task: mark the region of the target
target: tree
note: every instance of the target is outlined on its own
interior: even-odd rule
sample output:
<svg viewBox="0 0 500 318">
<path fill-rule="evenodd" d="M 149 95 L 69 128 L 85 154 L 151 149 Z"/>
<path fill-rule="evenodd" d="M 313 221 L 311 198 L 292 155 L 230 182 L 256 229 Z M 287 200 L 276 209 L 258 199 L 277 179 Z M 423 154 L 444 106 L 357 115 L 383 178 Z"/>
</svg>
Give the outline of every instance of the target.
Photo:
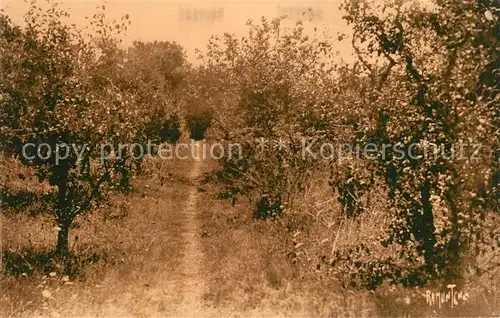
<svg viewBox="0 0 500 318">
<path fill-rule="evenodd" d="M 430 11 L 413 3 L 404 3 L 400 1 L 388 1 L 378 5 L 369 1 L 349 1 L 345 2 L 346 19 L 354 29 L 353 44 L 359 60 L 374 83 L 370 90 L 368 107 L 373 115 L 375 128 L 367 132 L 366 137 L 379 145 L 388 144 L 400 146 L 405 156 L 399 156 L 392 149 L 378 157 L 377 168 L 386 184 L 389 210 L 393 216 L 393 223 L 382 243 L 386 246 L 393 243 L 400 247 L 399 257 L 412 265 L 404 268 L 389 259 L 364 265 L 373 270 L 364 273 L 370 287 L 378 285 L 384 277 L 406 284 L 423 284 L 428 278 L 445 277 L 449 279 L 460 278 L 462 273 L 462 261 L 469 248 L 482 243 L 484 238 L 493 238 L 492 205 L 488 205 L 498 188 L 498 139 L 490 137 L 498 135 L 498 112 L 493 105 L 498 102 L 498 48 L 494 35 L 498 30 L 498 10 L 493 2 L 483 1 L 450 2 L 437 0 Z M 472 148 L 468 148 L 467 161 L 458 153 L 460 144 L 464 141 L 481 145 L 489 151 L 481 154 L 480 160 L 471 160 Z M 427 152 L 437 146 L 441 151 L 437 154 Z M 380 271 L 381 265 L 387 269 Z"/>
<path fill-rule="evenodd" d="M 344 135 L 327 126 L 340 124 L 339 111 L 334 102 L 336 95 L 332 45 L 317 35 L 308 36 L 301 22 L 290 29 L 282 27 L 280 18 L 269 21 L 263 18 L 259 23 L 248 22 L 249 35 L 238 39 L 234 35 L 226 34 L 221 38 L 213 37 L 208 45 L 206 54 L 202 55 L 203 68 L 211 71 L 211 80 L 201 85 L 201 99 L 206 100 L 214 111 L 214 118 L 210 137 L 223 145 L 237 144 L 241 146 L 241 156 L 224 156 L 220 161 L 222 167 L 216 174 L 216 179 L 222 186 L 222 196 L 234 200 L 243 194 L 255 205 L 255 217 L 267 217 L 281 214 L 286 206 L 292 206 L 297 194 L 304 190 L 309 177 L 318 166 L 319 159 L 307 156 L 303 158 L 302 141 L 313 142 Z"/>
<path fill-rule="evenodd" d="M 183 115 L 190 133 L 191 139 L 198 140 L 203 140 L 207 130 L 211 127 L 214 116 L 214 99 L 216 98 L 217 84 L 216 74 L 213 70 L 202 65 L 196 68 L 191 68 L 186 75 L 186 85 L 183 89 L 180 100 L 182 107 Z"/>
<path fill-rule="evenodd" d="M 120 53 L 113 32 L 125 30 L 128 17 L 124 17 L 119 24 L 107 25 L 104 20 L 104 13 L 96 14 L 90 24 L 97 28 L 98 36 L 88 41 L 75 27 L 64 22 L 69 15 L 55 4 L 45 12 L 32 2 L 25 17 L 26 27 L 22 28 L 14 25 L 7 16 L 1 14 L 0 19 L 2 35 L 0 39 L 2 70 L 0 98 L 1 105 L 0 120 L 1 146 L 5 153 L 15 155 L 23 164 L 34 168 L 41 181 L 47 180 L 57 191 L 53 212 L 59 229 L 56 250 L 59 255 L 66 255 L 69 250 L 69 228 L 75 217 L 92 210 L 95 205 L 105 199 L 111 190 L 122 188 L 129 181 L 126 177 L 131 171 L 134 157 L 125 150 L 120 153 L 117 148 L 118 143 L 129 143 L 136 139 L 141 127 L 148 121 L 151 115 L 147 108 L 130 106 L 137 103 L 135 93 L 122 89 L 116 80 L 114 64 Z"/>
<path fill-rule="evenodd" d="M 128 90 L 134 91 L 140 104 L 152 110 L 155 114 L 152 119 L 144 128 L 142 136 L 147 139 L 136 141 L 144 143 L 148 140 L 155 142 L 174 142 L 178 140 L 181 134 L 180 129 L 180 118 L 182 111 L 179 101 L 182 97 L 182 90 L 185 85 L 187 74 L 190 66 L 187 62 L 185 53 L 181 46 L 174 42 L 146 42 L 134 41 L 132 45 L 124 55 L 123 63 L 120 67 L 124 84 Z"/>
</svg>

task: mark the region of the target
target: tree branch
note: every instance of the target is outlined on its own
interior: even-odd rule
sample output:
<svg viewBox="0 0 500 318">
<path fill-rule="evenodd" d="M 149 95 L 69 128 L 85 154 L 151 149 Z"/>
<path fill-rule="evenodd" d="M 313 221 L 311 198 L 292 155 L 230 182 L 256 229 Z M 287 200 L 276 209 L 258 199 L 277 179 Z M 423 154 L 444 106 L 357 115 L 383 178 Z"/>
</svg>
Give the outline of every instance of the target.
<svg viewBox="0 0 500 318">
<path fill-rule="evenodd" d="M 76 210 L 72 213 L 72 216 L 76 216 L 80 214 L 80 213 L 88 208 L 92 202 L 92 201 L 97 194 L 98 194 L 100 186 L 106 181 L 109 176 L 110 172 L 106 168 L 106 171 L 101 177 L 95 185 L 94 185 L 92 190 L 86 201 Z"/>
</svg>

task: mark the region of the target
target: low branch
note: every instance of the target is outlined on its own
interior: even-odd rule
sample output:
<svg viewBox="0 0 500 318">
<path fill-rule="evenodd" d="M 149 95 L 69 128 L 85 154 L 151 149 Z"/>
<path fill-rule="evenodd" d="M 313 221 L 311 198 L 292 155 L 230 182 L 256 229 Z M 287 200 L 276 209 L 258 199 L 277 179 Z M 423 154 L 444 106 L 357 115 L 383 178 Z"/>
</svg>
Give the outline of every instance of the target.
<svg viewBox="0 0 500 318">
<path fill-rule="evenodd" d="M 92 190 L 86 201 L 76 210 L 72 213 L 74 217 L 75 216 L 79 215 L 80 213 L 88 208 L 92 202 L 92 201 L 99 192 L 99 189 L 102 184 L 106 181 L 110 174 L 109 170 L 106 170 L 106 171 L 101 177 L 95 185 L 94 185 Z"/>
</svg>

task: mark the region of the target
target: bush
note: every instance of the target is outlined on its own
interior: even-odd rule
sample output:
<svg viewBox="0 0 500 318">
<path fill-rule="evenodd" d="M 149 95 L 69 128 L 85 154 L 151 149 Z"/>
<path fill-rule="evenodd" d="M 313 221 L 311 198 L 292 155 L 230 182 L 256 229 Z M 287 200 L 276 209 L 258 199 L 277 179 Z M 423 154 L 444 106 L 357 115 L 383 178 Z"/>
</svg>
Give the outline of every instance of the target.
<svg viewBox="0 0 500 318">
<path fill-rule="evenodd" d="M 299 24 L 289 30 L 281 26 L 281 18 L 270 21 L 262 19 L 261 24 L 249 23 L 249 35 L 240 39 L 228 34 L 221 38 L 212 38 L 208 53 L 204 56 L 205 68 L 211 68 L 213 81 L 206 81 L 200 90 L 210 92 L 211 107 L 214 111 L 211 139 L 226 146 L 237 145 L 241 148 L 241 157 L 225 157 L 220 160 L 221 168 L 216 174 L 216 182 L 222 186 L 221 196 L 234 200 L 243 195 L 255 206 L 254 215 L 259 218 L 280 215 L 286 206 L 290 206 L 307 185 L 309 176 L 317 167 L 317 158 L 302 158 L 302 141 L 323 141 L 328 133 L 326 123 L 330 120 L 334 121 L 334 92 L 328 88 L 336 81 L 332 75 L 333 65 L 325 62 L 318 66 L 317 61 L 327 60 L 332 52 L 329 44 L 306 35 L 303 26 Z"/>
</svg>

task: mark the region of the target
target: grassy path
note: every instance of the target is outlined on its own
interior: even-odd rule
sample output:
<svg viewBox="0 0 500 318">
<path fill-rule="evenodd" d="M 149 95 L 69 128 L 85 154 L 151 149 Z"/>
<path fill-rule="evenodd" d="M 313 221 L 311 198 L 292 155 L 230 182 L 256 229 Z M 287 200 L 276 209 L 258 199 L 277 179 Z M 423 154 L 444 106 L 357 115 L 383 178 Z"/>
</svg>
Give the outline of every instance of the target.
<svg viewBox="0 0 500 318">
<path fill-rule="evenodd" d="M 387 316 L 402 316 L 410 313 L 414 316 L 437 316 L 419 294 L 409 303 L 401 303 L 405 293 L 374 294 L 367 292 L 344 291 L 334 284 L 326 284 L 324 280 L 301 280 L 300 273 L 276 252 L 282 237 L 274 232 L 270 224 L 252 220 L 244 205 L 232 207 L 229 202 L 216 199 L 215 188 L 207 185 L 201 193 L 197 186 L 203 172 L 213 168 L 213 162 L 199 160 L 201 147 L 197 144 L 195 153 L 184 160 L 159 161 L 155 159 L 147 163 L 148 172 L 134 180 L 134 191 L 128 196 L 115 195 L 110 203 L 87 217 L 78 219 L 70 233 L 72 251 L 79 255 L 97 254 L 103 257 L 100 261 L 84 266 L 85 275 L 65 276 L 61 268 L 37 269 L 31 275 L 17 276 L 0 274 L 0 317 L 236 317 Z M 22 256 L 23 262 L 33 263 L 33 259 L 53 249 L 56 236 L 51 219 L 46 215 L 29 216 L 25 213 L 2 216 L 3 251 Z M 458 308 L 454 315 L 464 308 L 483 313 L 477 305 L 467 305 Z"/>
<path fill-rule="evenodd" d="M 185 160 L 176 159 L 153 163 L 158 165 L 150 175 L 141 176 L 135 182 L 135 190 L 131 195 L 114 197 L 110 205 L 84 219 L 78 220 L 78 226 L 70 230 L 72 249 L 78 253 L 91 251 L 105 256 L 106 260 L 95 263 L 86 267 L 84 277 L 65 278 L 63 273 L 55 269 L 53 275 L 35 274 L 28 278 L 3 277 L 0 281 L 0 289 L 9 291 L 0 296 L 0 317 L 186 317 L 283 316 L 270 306 L 256 308 L 249 310 L 238 307 L 236 302 L 218 303 L 207 297 L 216 285 L 246 285 L 236 277 L 225 277 L 225 273 L 237 270 L 233 265 L 243 262 L 251 264 L 255 263 L 248 253 L 247 246 L 231 240 L 224 235 L 219 238 L 215 235 L 218 228 L 206 229 L 218 240 L 217 247 L 231 245 L 232 252 L 216 266 L 207 266 L 221 257 L 214 246 L 208 246 L 206 236 L 202 242 L 201 233 L 206 227 L 214 210 L 224 213 L 226 206 L 206 194 L 198 192 L 197 184 L 208 163 L 200 159 L 201 145 L 197 143 L 194 155 Z M 40 252 L 53 248 L 55 235 L 42 225 L 51 223 L 49 218 L 20 215 L 4 219 L 4 248 L 18 250 L 32 248 Z M 27 239 L 38 243 L 35 247 L 27 243 Z M 224 277 L 225 281 L 213 281 L 214 277 Z M 250 273 L 259 273 L 260 269 L 254 267 Z M 242 266 L 245 276 L 248 267 Z M 208 249 L 212 252 L 208 255 L 203 252 Z M 257 298 L 266 298 L 261 292 Z M 76 235 L 80 239 L 75 243 Z"/>
<path fill-rule="evenodd" d="M 175 316 L 202 316 L 205 312 L 202 305 L 203 299 L 202 300 L 203 293 L 206 288 L 203 277 L 202 270 L 203 253 L 200 249 L 199 240 L 200 227 L 198 223 L 197 216 L 198 192 L 196 187 L 192 186 L 189 190 L 186 201 L 186 206 L 183 212 L 183 231 L 182 235 L 185 245 L 180 271 L 183 284 L 181 289 L 182 299 L 180 304 L 175 311 Z M 195 184 L 200 172 L 200 168 L 202 163 L 201 159 L 200 144 L 196 142 L 195 154 L 193 161 L 192 168 L 189 174 L 189 179 Z"/>
<path fill-rule="evenodd" d="M 71 237 L 80 236 L 79 246 L 86 246 L 107 255 L 108 261 L 95 264 L 88 267 L 84 280 L 72 279 L 68 284 L 61 273 L 51 276 L 34 275 L 32 279 L 18 281 L 11 279 L 2 280 L 0 288 L 10 290 L 0 300 L 0 316 L 86 317 L 156 317 L 163 316 L 188 317 L 209 315 L 203 304 L 202 296 L 206 289 L 202 271 L 203 254 L 199 242 L 200 227 L 197 220 L 199 195 L 196 185 L 201 172 L 203 162 L 198 160 L 201 149 L 197 143 L 194 158 L 161 163 L 162 168 L 150 176 L 137 181 L 136 190 L 131 196 L 115 198 L 111 207 L 106 207 L 104 211 L 115 210 L 119 215 L 122 211 L 126 215 L 122 218 L 103 221 L 101 213 L 96 213 L 85 220 L 81 220 L 79 226 L 71 231 Z M 49 249 L 53 243 L 50 235 L 39 227 L 40 220 L 20 216 L 19 218 L 6 219 L 4 226 L 9 229 L 5 239 L 7 247 L 22 249 L 25 241 L 24 233 L 28 233 L 34 241 L 41 242 Z"/>
</svg>

